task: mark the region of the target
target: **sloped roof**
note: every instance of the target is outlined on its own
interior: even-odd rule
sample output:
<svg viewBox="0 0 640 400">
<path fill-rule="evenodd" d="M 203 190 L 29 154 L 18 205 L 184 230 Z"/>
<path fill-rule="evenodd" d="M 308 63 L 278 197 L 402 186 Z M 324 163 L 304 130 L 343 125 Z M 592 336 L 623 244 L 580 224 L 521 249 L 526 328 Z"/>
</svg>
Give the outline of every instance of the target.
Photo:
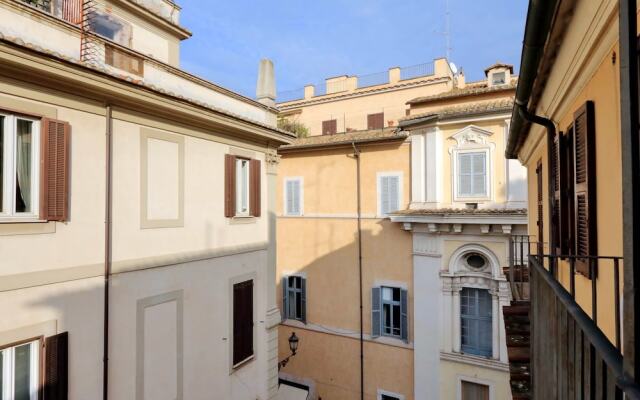
<svg viewBox="0 0 640 400">
<path fill-rule="evenodd" d="M 430 101 L 435 101 L 452 98 L 470 96 L 504 91 L 515 90 L 517 83 L 517 78 L 512 78 L 509 84 L 495 86 L 489 87 L 486 81 L 475 82 L 467 84 L 465 88 L 462 89 L 458 88 L 454 88 L 450 91 L 433 95 L 418 97 L 410 100 L 405 103 L 409 105 L 429 102 Z"/>
<path fill-rule="evenodd" d="M 399 126 L 402 127 L 415 123 L 424 122 L 419 120 L 429 119 L 431 118 L 440 120 L 452 118 L 460 116 L 475 115 L 500 112 L 507 112 L 512 110 L 514 102 L 513 97 L 489 101 L 444 107 L 440 109 L 418 114 L 407 116 L 399 120 Z"/>
<path fill-rule="evenodd" d="M 342 133 L 338 133 L 330 135 L 323 135 L 311 136 L 294 140 L 291 144 L 280 146 L 278 151 L 283 151 L 315 148 L 348 145 L 352 143 L 360 144 L 386 141 L 403 140 L 407 138 L 407 134 L 399 131 L 395 128 L 389 128 L 374 130 L 370 130 Z"/>
<path fill-rule="evenodd" d="M 513 65 L 499 62 L 496 63 L 488 67 L 484 70 L 486 76 L 487 74 L 488 76 L 488 72 L 493 69 L 498 68 L 508 68 L 510 71 L 510 73 L 513 73 Z"/>
<path fill-rule="evenodd" d="M 527 209 L 494 208 L 490 209 L 470 209 L 462 208 L 458 209 L 450 208 L 442 208 L 440 209 L 408 209 L 396 211 L 390 214 L 400 216 L 421 216 L 425 215 L 446 216 L 450 215 L 454 216 L 469 215 L 503 215 L 522 216 L 527 215 Z"/>
</svg>

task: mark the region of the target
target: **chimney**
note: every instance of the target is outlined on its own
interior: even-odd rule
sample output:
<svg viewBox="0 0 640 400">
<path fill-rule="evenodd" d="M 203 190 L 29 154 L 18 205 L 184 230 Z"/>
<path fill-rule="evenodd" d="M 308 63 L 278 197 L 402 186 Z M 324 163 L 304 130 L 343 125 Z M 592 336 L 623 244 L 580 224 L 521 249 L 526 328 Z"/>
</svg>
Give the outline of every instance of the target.
<svg viewBox="0 0 640 400">
<path fill-rule="evenodd" d="M 463 71 L 461 68 L 460 70 L 457 77 L 457 87 L 460 89 L 464 89 L 466 86 L 465 76 Z"/>
<path fill-rule="evenodd" d="M 261 59 L 259 67 L 258 80 L 257 84 L 256 95 L 257 101 L 268 106 L 275 106 L 276 92 L 274 68 L 273 62 L 268 59 Z"/>
</svg>

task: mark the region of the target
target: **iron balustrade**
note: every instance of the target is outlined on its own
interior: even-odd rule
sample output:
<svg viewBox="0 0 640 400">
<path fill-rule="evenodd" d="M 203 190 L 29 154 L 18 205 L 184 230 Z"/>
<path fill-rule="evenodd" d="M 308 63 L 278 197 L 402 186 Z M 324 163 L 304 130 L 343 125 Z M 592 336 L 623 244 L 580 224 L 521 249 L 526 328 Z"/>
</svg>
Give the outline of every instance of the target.
<svg viewBox="0 0 640 400">
<path fill-rule="evenodd" d="M 387 84 L 389 83 L 389 73 L 386 71 L 382 72 L 374 73 L 371 74 L 363 75 L 357 77 L 357 88 L 361 88 Z"/>
<path fill-rule="evenodd" d="M 278 103 L 300 100 L 304 99 L 304 88 L 298 88 L 300 89 L 291 90 L 280 92 L 278 92 L 276 98 Z"/>
<path fill-rule="evenodd" d="M 424 63 L 406 67 L 402 67 L 400 70 L 400 79 L 405 80 L 417 78 L 419 77 L 433 75 L 434 73 L 434 62 Z"/>
<path fill-rule="evenodd" d="M 562 398 L 583 398 L 622 399 L 623 395 L 628 399 L 640 399 L 640 387 L 624 374 L 622 355 L 620 351 L 619 278 L 620 257 L 605 257 L 601 256 L 583 257 L 560 255 L 529 255 L 529 261 L 531 312 L 531 345 L 534 398 L 539 399 Z M 597 280 L 598 269 L 604 268 L 605 263 L 613 268 L 614 278 L 618 278 L 613 284 L 616 307 L 616 347 L 597 326 L 597 308 L 592 308 L 590 317 L 575 300 L 575 277 L 570 278 L 570 292 L 557 279 L 559 268 L 567 263 L 573 277 L 575 273 L 575 263 L 576 259 L 587 259 L 592 270 L 593 282 Z M 592 307 L 597 301 L 597 286 L 592 282 Z M 559 263 L 559 259 L 567 259 L 566 263 Z"/>
</svg>

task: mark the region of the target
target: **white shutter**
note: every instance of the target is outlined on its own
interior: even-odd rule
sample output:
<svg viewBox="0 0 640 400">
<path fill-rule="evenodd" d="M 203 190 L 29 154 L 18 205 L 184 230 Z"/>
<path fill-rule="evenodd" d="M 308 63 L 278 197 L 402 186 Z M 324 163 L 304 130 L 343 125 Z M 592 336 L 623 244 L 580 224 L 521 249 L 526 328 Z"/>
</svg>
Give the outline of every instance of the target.
<svg viewBox="0 0 640 400">
<path fill-rule="evenodd" d="M 472 183 L 473 189 L 472 194 L 475 196 L 486 196 L 486 155 L 483 151 L 483 153 L 473 153 L 472 165 L 473 173 Z"/>
<path fill-rule="evenodd" d="M 463 154 L 458 154 L 458 196 L 468 196 L 472 194 L 472 190 L 471 175 L 472 171 L 471 154 L 467 153 Z"/>
<path fill-rule="evenodd" d="M 292 181 L 292 214 L 296 215 L 300 215 L 300 181 L 298 180 L 294 180 L 296 181 Z"/>
<path fill-rule="evenodd" d="M 380 210 L 382 215 L 386 215 L 389 211 L 390 206 L 389 199 L 389 176 L 382 176 L 380 179 L 380 199 L 381 203 Z"/>
<path fill-rule="evenodd" d="M 388 176 L 388 183 L 389 189 L 388 187 L 389 201 L 389 208 L 386 212 L 391 212 L 399 210 L 399 176 Z"/>
<path fill-rule="evenodd" d="M 293 181 L 289 180 L 287 181 L 286 182 L 286 198 L 285 200 L 286 204 L 286 208 L 285 212 L 288 216 L 292 214 L 293 204 L 293 198 L 292 187 Z"/>
</svg>

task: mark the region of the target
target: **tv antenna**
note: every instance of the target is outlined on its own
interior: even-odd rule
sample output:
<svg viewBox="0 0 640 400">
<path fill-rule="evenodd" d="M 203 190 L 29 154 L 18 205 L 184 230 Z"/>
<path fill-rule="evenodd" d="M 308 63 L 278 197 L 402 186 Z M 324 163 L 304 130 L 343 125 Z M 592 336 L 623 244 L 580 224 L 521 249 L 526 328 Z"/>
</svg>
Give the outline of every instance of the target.
<svg viewBox="0 0 640 400">
<path fill-rule="evenodd" d="M 445 37 L 446 53 L 446 57 L 449 62 L 451 61 L 451 43 L 450 20 L 450 9 L 449 4 L 450 0 L 445 0 L 445 31 L 444 33 Z"/>
</svg>

